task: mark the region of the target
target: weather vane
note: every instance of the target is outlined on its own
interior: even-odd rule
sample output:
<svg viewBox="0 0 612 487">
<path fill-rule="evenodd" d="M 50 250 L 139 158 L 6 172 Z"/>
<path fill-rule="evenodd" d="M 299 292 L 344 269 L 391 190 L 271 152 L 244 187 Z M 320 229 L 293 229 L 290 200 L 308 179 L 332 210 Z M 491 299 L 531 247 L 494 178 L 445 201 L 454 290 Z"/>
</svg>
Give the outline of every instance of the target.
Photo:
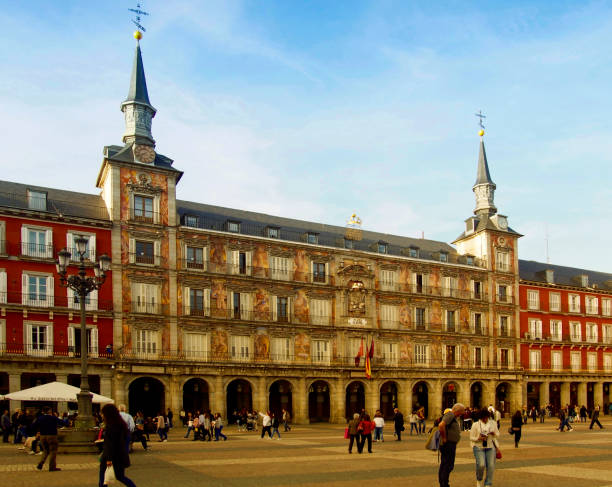
<svg viewBox="0 0 612 487">
<path fill-rule="evenodd" d="M 478 125 L 480 126 L 481 130 L 479 131 L 479 135 L 482 137 L 484 135 L 484 131 L 485 127 L 483 123 L 483 119 L 487 118 L 486 117 L 483 113 L 482 115 L 482 110 L 478 110 L 480 111 L 474 115 L 478 118 L 479 118 Z"/>
<path fill-rule="evenodd" d="M 148 16 L 149 13 L 141 9 L 140 1 L 138 2 L 135 9 L 129 8 L 128 10 L 135 13 L 136 15 L 135 19 L 132 19 L 132 22 L 137 26 L 138 30 L 134 33 L 134 37 L 139 41 L 142 37 L 142 32 L 146 32 L 146 29 L 142 26 L 141 21 L 141 16 Z"/>
</svg>

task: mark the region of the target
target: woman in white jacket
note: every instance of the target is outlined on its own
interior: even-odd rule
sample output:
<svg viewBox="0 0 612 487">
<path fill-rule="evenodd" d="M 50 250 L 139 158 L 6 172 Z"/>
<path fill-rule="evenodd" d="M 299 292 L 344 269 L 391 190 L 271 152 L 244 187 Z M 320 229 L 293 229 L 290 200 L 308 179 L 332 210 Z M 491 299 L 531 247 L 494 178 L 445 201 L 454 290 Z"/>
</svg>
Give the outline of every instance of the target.
<svg viewBox="0 0 612 487">
<path fill-rule="evenodd" d="M 485 469 L 486 469 L 486 477 L 484 481 L 484 486 L 488 487 L 493 485 L 493 479 L 495 468 L 496 455 L 499 448 L 498 440 L 499 432 L 496 421 L 492 420 L 487 409 L 482 409 L 478 415 L 478 420 L 472 426 L 470 432 L 470 441 L 476 462 L 476 483 L 477 487 L 481 487 Z"/>
</svg>

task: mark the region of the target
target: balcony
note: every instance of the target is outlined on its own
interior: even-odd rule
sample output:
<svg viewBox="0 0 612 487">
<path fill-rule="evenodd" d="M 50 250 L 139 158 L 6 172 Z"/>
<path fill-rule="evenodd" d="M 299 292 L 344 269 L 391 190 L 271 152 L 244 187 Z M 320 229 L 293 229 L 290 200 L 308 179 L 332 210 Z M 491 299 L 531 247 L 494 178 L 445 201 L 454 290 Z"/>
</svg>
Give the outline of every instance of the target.
<svg viewBox="0 0 612 487">
<path fill-rule="evenodd" d="M 144 314 L 161 315 L 163 311 L 166 311 L 166 306 L 158 302 L 150 301 L 151 302 L 137 300 L 132 302 L 132 312 L 135 313 Z"/>
<path fill-rule="evenodd" d="M 53 245 L 38 244 L 25 242 L 21 242 L 21 251 L 20 253 L 21 257 L 27 257 L 37 259 L 53 259 L 55 254 Z"/>
<path fill-rule="evenodd" d="M 0 343 L 0 357 L 15 356 L 26 356 L 36 358 L 58 357 L 75 358 L 80 357 L 80 347 L 78 350 L 73 346 L 69 346 L 53 344 L 12 343 Z M 114 355 L 112 351 L 107 351 L 98 347 L 98 349 L 89 348 L 89 358 L 98 358 L 111 359 Z"/>
<path fill-rule="evenodd" d="M 496 301 L 497 303 L 506 304 L 514 304 L 514 296 L 511 296 L 507 294 L 496 294 Z"/>
<path fill-rule="evenodd" d="M 129 222 L 152 224 L 156 224 L 161 221 L 160 217 L 160 213 L 152 211 L 141 209 L 133 209 L 130 214 Z"/>
<path fill-rule="evenodd" d="M 162 256 L 154 254 L 143 253 L 139 253 L 133 252 L 135 253 L 129 253 L 129 262 L 133 264 L 153 266 L 159 266 L 163 260 Z"/>
<path fill-rule="evenodd" d="M 23 307 L 56 309 L 61 308 L 72 310 L 80 310 L 80 305 L 78 298 L 63 296 L 55 296 L 46 294 L 34 293 L 14 293 L 0 292 L 0 304 Z M 86 311 L 110 311 L 114 308 L 112 301 L 89 298 L 86 302 Z"/>
</svg>

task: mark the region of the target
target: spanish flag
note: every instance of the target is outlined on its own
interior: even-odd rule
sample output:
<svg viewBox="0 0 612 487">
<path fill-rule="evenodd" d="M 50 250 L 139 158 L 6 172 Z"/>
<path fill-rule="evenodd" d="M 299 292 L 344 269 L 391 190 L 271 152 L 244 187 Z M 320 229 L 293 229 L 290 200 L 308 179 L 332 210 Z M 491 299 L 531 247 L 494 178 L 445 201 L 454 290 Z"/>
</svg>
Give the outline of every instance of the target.
<svg viewBox="0 0 612 487">
<path fill-rule="evenodd" d="M 360 347 L 358 352 L 354 359 L 355 361 L 355 366 L 358 367 L 359 367 L 360 363 L 360 359 L 364 354 L 364 344 L 363 339 L 362 337 Z"/>
<path fill-rule="evenodd" d="M 373 338 L 368 352 L 366 355 L 365 362 L 365 372 L 366 378 L 371 379 L 371 359 L 373 358 L 374 352 L 374 340 Z"/>
</svg>

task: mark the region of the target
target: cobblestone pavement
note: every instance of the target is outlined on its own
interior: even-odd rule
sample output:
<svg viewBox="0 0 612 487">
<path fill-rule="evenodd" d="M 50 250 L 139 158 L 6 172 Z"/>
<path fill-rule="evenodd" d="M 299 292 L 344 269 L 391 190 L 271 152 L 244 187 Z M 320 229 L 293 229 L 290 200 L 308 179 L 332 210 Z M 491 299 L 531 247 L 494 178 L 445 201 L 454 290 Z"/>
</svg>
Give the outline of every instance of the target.
<svg viewBox="0 0 612 487">
<path fill-rule="evenodd" d="M 351 486 L 357 481 L 379 482 L 387 487 L 411 485 L 437 486 L 437 455 L 424 449 L 424 437 L 407 437 L 401 442 L 394 441 L 392 431 L 387 428 L 384 443 L 373 443 L 373 454 L 347 454 L 347 440 L 343 439 L 344 426 L 336 425 L 297 425 L 280 440 L 260 439 L 258 433 L 237 431 L 235 427 L 228 427 L 228 442 L 194 442 L 183 439 L 183 428 L 172 430 L 168 443 L 158 443 L 151 435 L 153 451 L 144 453 L 140 445 L 136 445 L 128 475 L 140 487 L 185 487 L 206 485 L 223 487 L 264 486 L 282 487 Z M 537 483 L 537 487 L 612 487 L 612 422 L 606 416 L 603 429 L 588 430 L 588 423 L 577 424 L 574 431 L 561 433 L 555 430 L 557 422 L 549 419 L 545 424 L 529 424 L 524 427 L 520 447 L 515 450 L 512 439 L 507 433 L 508 422 L 502 424 L 502 441 L 503 459 L 498 461 L 494 485 L 499 486 L 523 486 Z M 97 486 L 97 458 L 93 455 L 59 455 L 58 462 L 61 472 L 37 471 L 34 466 L 40 457 L 25 454 L 12 445 L 0 444 L 0 485 L 7 487 Z M 452 487 L 475 486 L 474 463 L 467 436 L 464 432 L 457 453 L 456 466 L 451 478 Z"/>
</svg>

